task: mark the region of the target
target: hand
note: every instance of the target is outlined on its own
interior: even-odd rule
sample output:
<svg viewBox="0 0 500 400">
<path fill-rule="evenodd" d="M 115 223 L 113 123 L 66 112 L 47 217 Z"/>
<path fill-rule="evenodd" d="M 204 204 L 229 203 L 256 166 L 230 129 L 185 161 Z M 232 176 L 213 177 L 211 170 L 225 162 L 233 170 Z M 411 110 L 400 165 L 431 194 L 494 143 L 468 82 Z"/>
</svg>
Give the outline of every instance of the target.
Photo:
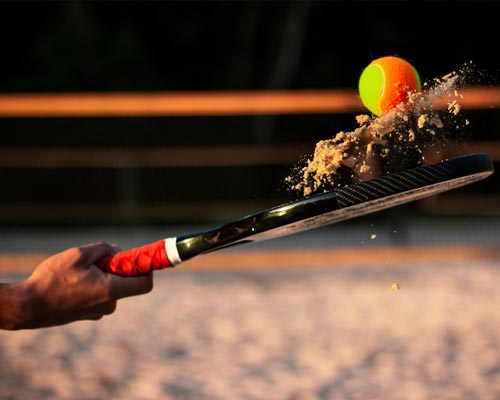
<svg viewBox="0 0 500 400">
<path fill-rule="evenodd" d="M 45 260 L 35 269 L 30 277 L 21 283 L 10 285 L 10 290 L 15 289 L 21 303 L 13 329 L 29 329 L 61 325 L 80 320 L 97 320 L 114 312 L 116 308 L 118 299 L 150 292 L 153 287 L 153 280 L 152 273 L 134 277 L 125 277 L 105 273 L 95 265 L 96 261 L 105 256 L 114 254 L 116 249 L 105 243 L 93 243 L 82 247 L 68 249 Z"/>
</svg>

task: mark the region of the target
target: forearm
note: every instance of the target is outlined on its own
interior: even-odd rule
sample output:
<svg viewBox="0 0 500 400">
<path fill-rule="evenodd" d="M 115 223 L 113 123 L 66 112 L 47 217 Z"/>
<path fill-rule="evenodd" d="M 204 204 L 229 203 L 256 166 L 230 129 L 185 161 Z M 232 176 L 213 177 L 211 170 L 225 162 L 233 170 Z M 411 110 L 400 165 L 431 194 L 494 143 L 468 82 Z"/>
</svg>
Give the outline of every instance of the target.
<svg viewBox="0 0 500 400">
<path fill-rule="evenodd" d="M 0 284 L 0 329 L 11 330 L 21 329 L 28 321 L 27 309 L 28 297 L 26 286 L 23 282 L 18 283 L 6 284 Z"/>
</svg>

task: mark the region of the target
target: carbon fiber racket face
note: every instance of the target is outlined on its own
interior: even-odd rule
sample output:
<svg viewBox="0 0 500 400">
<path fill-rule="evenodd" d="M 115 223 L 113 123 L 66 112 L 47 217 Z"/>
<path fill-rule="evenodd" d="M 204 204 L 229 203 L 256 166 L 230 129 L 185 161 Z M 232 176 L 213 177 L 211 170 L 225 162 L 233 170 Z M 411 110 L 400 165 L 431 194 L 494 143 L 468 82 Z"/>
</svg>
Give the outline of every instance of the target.
<svg viewBox="0 0 500 400">
<path fill-rule="evenodd" d="M 324 193 L 314 195 L 256 213 L 214 229 L 204 232 L 177 238 L 177 247 L 180 258 L 184 261 L 197 255 L 229 246 L 253 241 L 269 239 L 307 230 L 364 215 L 413 201 L 475 182 L 493 174 L 493 164 L 488 154 L 473 154 L 385 176 L 360 183 L 350 185 Z"/>
</svg>

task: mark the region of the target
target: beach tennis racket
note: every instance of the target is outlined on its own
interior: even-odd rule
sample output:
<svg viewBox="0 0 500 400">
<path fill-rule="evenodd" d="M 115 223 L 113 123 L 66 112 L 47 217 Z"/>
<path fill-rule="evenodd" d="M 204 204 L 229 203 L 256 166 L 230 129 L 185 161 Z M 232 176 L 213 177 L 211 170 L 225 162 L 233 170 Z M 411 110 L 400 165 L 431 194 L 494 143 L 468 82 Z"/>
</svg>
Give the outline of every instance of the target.
<svg viewBox="0 0 500 400">
<path fill-rule="evenodd" d="M 360 216 L 406 203 L 472 183 L 490 176 L 493 172 L 493 165 L 489 155 L 483 153 L 464 156 L 383 176 L 363 182 L 349 185 L 323 193 L 309 196 L 267 209 L 207 231 L 159 240 L 160 241 L 117 253 L 99 260 L 98 265 L 103 271 L 120 275 L 129 276 L 144 274 L 154 270 L 173 267 L 196 256 L 235 245 L 274 238 L 304 231 Z"/>
</svg>

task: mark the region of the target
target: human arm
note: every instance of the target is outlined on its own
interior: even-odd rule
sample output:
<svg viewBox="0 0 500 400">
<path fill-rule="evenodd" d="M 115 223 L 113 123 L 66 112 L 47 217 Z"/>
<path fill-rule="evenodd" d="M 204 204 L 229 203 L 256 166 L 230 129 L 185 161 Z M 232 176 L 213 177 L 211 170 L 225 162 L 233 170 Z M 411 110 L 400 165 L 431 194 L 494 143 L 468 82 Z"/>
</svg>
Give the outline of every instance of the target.
<svg viewBox="0 0 500 400">
<path fill-rule="evenodd" d="M 68 249 L 52 256 L 42 262 L 25 281 L 9 284 L 0 284 L 0 328 L 10 330 L 42 328 L 61 325 L 82 320 L 97 320 L 114 312 L 119 299 L 126 297 L 149 293 L 153 287 L 153 278 L 151 273 L 134 277 L 125 277 L 105 273 L 95 265 L 96 261 L 103 257 L 113 254 L 115 248 L 105 243 L 100 242 Z"/>
</svg>

